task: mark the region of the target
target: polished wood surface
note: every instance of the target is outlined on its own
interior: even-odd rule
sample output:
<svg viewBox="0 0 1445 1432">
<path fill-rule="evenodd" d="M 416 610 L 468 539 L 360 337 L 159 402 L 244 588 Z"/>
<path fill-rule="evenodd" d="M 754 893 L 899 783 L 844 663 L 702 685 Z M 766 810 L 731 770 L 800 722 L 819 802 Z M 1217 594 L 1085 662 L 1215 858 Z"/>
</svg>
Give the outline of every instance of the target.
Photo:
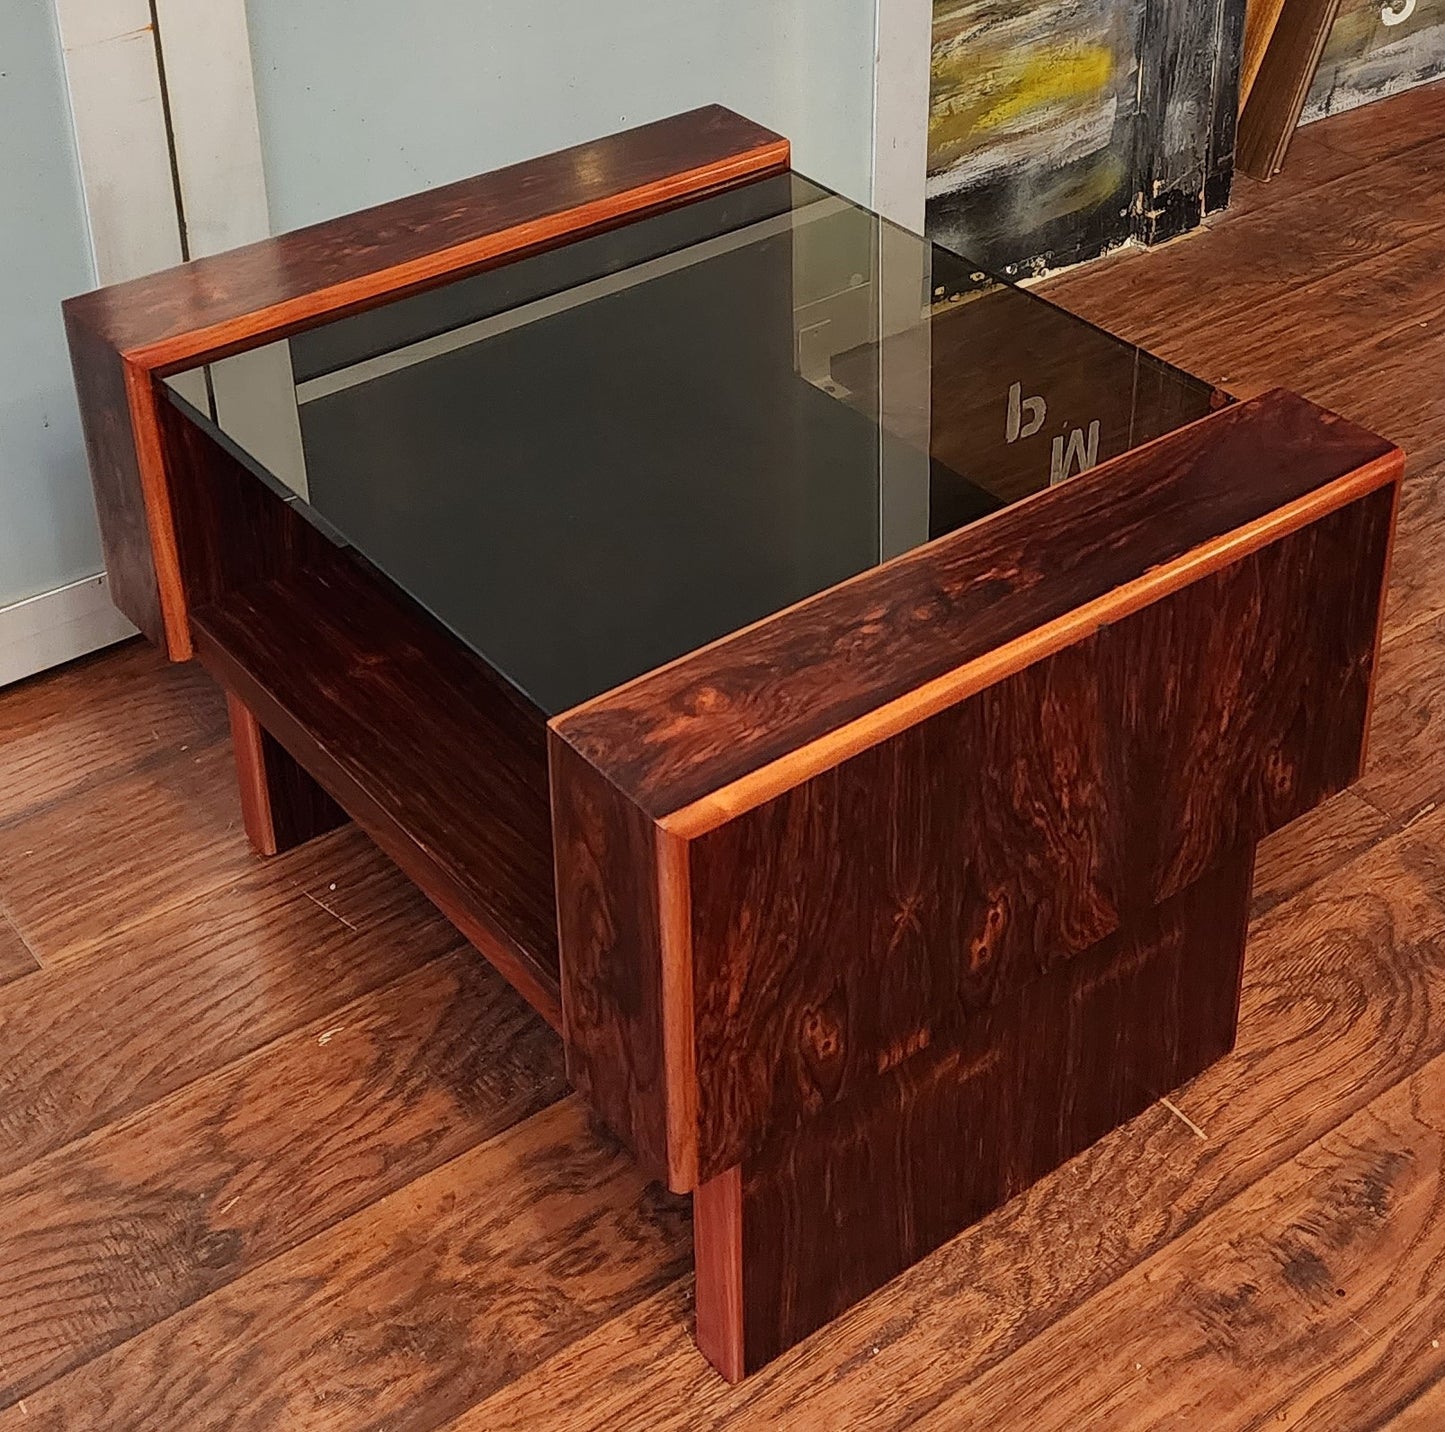
<svg viewBox="0 0 1445 1432">
<path fill-rule="evenodd" d="M 764 173 L 786 169 L 790 153 L 786 139 L 718 105 L 710 105 L 282 235 L 75 298 L 67 305 L 77 321 L 102 336 L 140 367 L 163 372 L 230 349 L 262 333 L 278 335 L 298 323 L 527 251 Z"/>
<path fill-rule="evenodd" d="M 394 983 L 456 947 L 456 933 L 353 828 L 262 864 L 248 854 L 229 782 L 224 703 L 195 667 L 162 668 L 141 644 L 0 693 L 0 904 L 43 968 L 0 987 L 0 1155 L 52 1195 L 6 1219 L 0 1242 L 67 1240 L 67 1185 L 35 1161 L 79 1142 L 97 1160 L 144 1113 L 146 1195 L 160 1198 L 207 1148 L 197 1122 L 170 1138 L 171 1099 L 206 1080 L 205 1098 L 224 1103 L 243 1066 L 311 1048 L 306 1098 L 254 1075 L 249 1170 L 263 1176 L 322 1109 L 357 1210 L 336 1222 L 319 1206 L 302 1255 L 224 1264 L 197 1301 L 17 1400 L 0 1392 L 0 1427 L 166 1432 L 200 1426 L 447 1429 L 463 1431 L 934 1426 L 1151 1431 L 1173 1422 L 1233 1432 L 1258 1425 L 1423 1429 L 1438 1423 L 1440 1359 L 1434 1322 L 1441 1156 L 1433 1124 L 1445 1051 L 1445 706 L 1445 588 L 1440 579 L 1442 448 L 1437 392 L 1445 292 L 1428 256 L 1430 225 L 1445 230 L 1445 189 L 1425 185 L 1413 207 L 1376 206 L 1374 178 L 1411 144 L 1419 173 L 1435 166 L 1444 86 L 1308 127 L 1271 186 L 1241 185 L 1240 210 L 1189 242 L 1072 275 L 1052 292 L 1138 336 L 1155 327 L 1166 355 L 1244 393 L 1280 380 L 1398 438 L 1415 453 L 1404 489 L 1370 760 L 1364 783 L 1262 843 L 1237 1048 L 1172 1099 L 1200 1132 L 1157 1104 L 922 1261 L 760 1373 L 730 1388 L 696 1351 L 687 1217 L 647 1192 L 626 1162 L 567 1162 L 569 1219 L 506 1191 L 558 1168 L 554 1152 L 607 1146 L 573 1101 L 523 1122 L 420 1177 L 393 1161 L 387 1121 L 338 1119 L 327 1091 L 367 1065 L 340 1032 L 356 999 L 395 1018 Z M 103 1245 L 80 1241 L 53 1280 L 31 1280 L 4 1314 L 66 1363 L 71 1301 L 116 1291 Z M 409 1060 L 361 1082 L 365 1099 L 453 1099 L 442 1126 L 465 1123 L 473 1082 Z M 451 1251 L 485 1227 L 486 1307 L 471 1298 Z M 146 1243 L 129 1266 L 163 1307 L 173 1259 Z M 88 1218 L 135 1207 L 122 1183 L 92 1187 Z M 408 1004 L 439 1018 L 452 986 L 412 982 Z M 175 883 L 159 898 L 144 883 L 157 856 L 175 865 Z M 546 1263 L 565 1270 L 561 1296 L 547 1296 L 529 1270 Z M 505 999 L 505 985 L 462 951 L 462 968 Z M 136 803 L 132 837 L 114 813 Z M 64 919 L 49 891 L 70 890 Z"/>
<path fill-rule="evenodd" d="M 941 713 L 694 841 L 690 850 L 699 1176 L 705 1179 L 835 1104 L 844 1104 L 914 1054 L 968 1040 L 974 1020 L 1012 990 L 1079 953 L 1345 786 L 1358 774 L 1392 493 L 1386 488 Z"/>
<path fill-rule="evenodd" d="M 900 728 L 979 688 L 1192 579 L 1399 476 L 1404 456 L 1372 433 L 1282 391 L 1229 408 L 820 595 L 555 718 L 553 728 L 656 819 L 700 807 L 673 827 L 695 836 L 767 791 L 769 764 L 794 757 L 775 783 L 782 788 L 876 739 L 881 721 L 895 719 Z M 732 800 L 726 790 L 733 782 L 751 787 Z"/>
<path fill-rule="evenodd" d="M 726 1377 L 738 1375 L 731 1348 L 743 1347 L 742 1372 L 754 1371 L 938 1246 L 1223 1056 L 1233 1044 L 1254 851 L 1246 847 L 1193 884 L 1045 976 L 1003 993 L 953 1041 L 939 1041 L 873 1083 L 858 1100 L 834 1104 L 796 1136 L 776 1140 L 736 1172 L 704 1186 L 694 1205 L 699 1342 Z M 724 1307 L 718 1308 L 704 1255 L 732 1237 L 742 1296 L 722 1280 Z"/>
<path fill-rule="evenodd" d="M 719 106 L 709 106 L 599 140 L 68 300 L 65 315 L 114 600 L 148 636 L 181 660 L 192 654 L 164 453 L 157 377 L 284 336 L 309 323 L 407 292 L 789 166 L 788 141 Z"/>
<path fill-rule="evenodd" d="M 654 825 L 565 744 L 550 736 L 549 748 L 559 941 L 570 953 L 561 966 L 561 1000 L 570 1079 L 613 1129 L 627 1130 L 634 1154 L 649 1168 L 666 1168 L 672 1138 L 665 1034 L 659 1012 L 665 1007 L 662 902 Z"/>
<path fill-rule="evenodd" d="M 1309 810 L 1359 776 L 1401 455 L 1371 434 L 1284 393 L 1203 420 L 553 720 L 552 765 L 570 1073 L 649 1170 L 680 1192 L 712 1179 L 836 1104 L 846 1105 L 905 1060 L 957 1044 L 979 1011 L 1202 877 L 1224 859 Z M 677 874 L 664 885 L 658 852 L 665 841 Z"/>
</svg>

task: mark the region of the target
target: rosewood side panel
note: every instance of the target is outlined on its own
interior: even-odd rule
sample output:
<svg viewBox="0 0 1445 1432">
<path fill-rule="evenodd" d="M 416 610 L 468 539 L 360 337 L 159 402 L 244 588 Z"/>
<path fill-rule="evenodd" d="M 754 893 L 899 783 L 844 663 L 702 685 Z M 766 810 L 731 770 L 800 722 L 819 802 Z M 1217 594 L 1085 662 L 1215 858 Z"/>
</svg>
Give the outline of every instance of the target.
<svg viewBox="0 0 1445 1432">
<path fill-rule="evenodd" d="M 1220 412 L 553 720 L 554 804 L 560 742 L 678 845 L 666 904 L 659 884 L 645 896 L 662 921 L 659 947 L 668 985 L 630 969 L 650 952 L 617 936 L 628 919 L 568 923 L 574 867 L 598 856 L 583 843 L 558 847 L 564 988 L 571 1077 L 606 1110 L 630 1110 L 670 1136 L 665 1161 L 624 1121 L 613 1126 L 679 1192 L 709 1178 L 995 996 L 1000 984 L 1029 978 L 1200 876 L 1217 858 L 1293 818 L 1357 776 L 1401 454 L 1378 438 L 1297 398 L 1279 392 Z M 664 1080 L 630 1088 L 635 1071 L 613 1057 L 615 1027 L 625 1021 L 672 1054 Z M 569 929 L 606 946 L 573 960 Z M 585 972 L 602 967 L 609 982 L 590 986 Z"/>
<path fill-rule="evenodd" d="M 954 1040 L 929 1047 L 872 1082 L 856 1099 L 836 1104 L 801 1129 L 698 1190 L 693 1214 L 698 1264 L 697 1335 L 706 1355 L 733 1378 L 754 1371 L 974 1222 L 1227 1053 L 1234 1041 L 1253 861 L 1251 847 L 1232 854 L 1200 881 L 1129 922 L 1104 941 L 979 1011 Z M 705 1261 L 735 1271 L 736 1287 L 704 1274 Z"/>
<path fill-rule="evenodd" d="M 1370 434 L 1286 394 L 1273 394 L 1211 417 L 555 719 L 550 736 L 569 1072 L 653 1172 L 696 1196 L 698 1338 L 724 1375 L 740 1377 L 1226 1052 L 1233 1040 L 1254 843 L 1353 781 L 1361 767 L 1402 455 Z"/>
<path fill-rule="evenodd" d="M 1358 774 L 1393 490 L 1373 492 L 698 836 L 689 843 L 698 1178 L 707 1179 L 836 1102 L 844 1102 L 915 1051 L 959 1039 L 974 1016 L 1214 870 L 1222 861 L 1345 787 Z"/>
</svg>

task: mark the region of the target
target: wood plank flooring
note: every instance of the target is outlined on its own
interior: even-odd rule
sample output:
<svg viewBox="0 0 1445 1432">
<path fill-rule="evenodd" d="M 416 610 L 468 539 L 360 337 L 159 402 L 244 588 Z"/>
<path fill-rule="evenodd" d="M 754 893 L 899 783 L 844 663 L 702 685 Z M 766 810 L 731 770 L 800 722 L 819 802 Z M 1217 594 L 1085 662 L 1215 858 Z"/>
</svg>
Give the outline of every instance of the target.
<svg viewBox="0 0 1445 1432">
<path fill-rule="evenodd" d="M 1445 85 L 1308 127 L 1273 184 L 1239 183 L 1236 207 L 1206 231 L 1156 252 L 1118 257 L 1054 281 L 1050 296 L 1241 394 L 1286 383 L 1410 447 L 1367 779 L 1261 847 L 1238 1050 L 1178 1095 L 1185 1121 L 1159 1104 L 742 1385 L 723 1385 L 692 1346 L 689 1205 L 645 1184 L 564 1085 L 558 1041 L 353 829 L 266 863 L 248 853 L 228 773 L 224 706 L 204 678 L 133 645 L 0 693 L 0 1429 L 459 1429 L 944 1428 L 1445 1430 L 1445 568 Z"/>
</svg>

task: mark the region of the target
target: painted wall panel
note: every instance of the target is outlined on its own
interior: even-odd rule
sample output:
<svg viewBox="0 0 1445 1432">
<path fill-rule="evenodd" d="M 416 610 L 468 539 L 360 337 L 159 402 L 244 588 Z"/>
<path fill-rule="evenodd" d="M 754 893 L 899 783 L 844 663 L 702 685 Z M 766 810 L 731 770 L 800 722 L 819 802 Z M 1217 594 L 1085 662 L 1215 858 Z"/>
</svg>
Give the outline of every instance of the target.
<svg viewBox="0 0 1445 1432">
<path fill-rule="evenodd" d="M 247 0 L 272 226 L 287 229 L 710 102 L 723 102 L 792 138 L 797 167 L 852 196 L 867 200 L 871 187 L 876 0 L 494 0 L 483 6 L 460 0 L 307 0 Z"/>
<path fill-rule="evenodd" d="M 1445 75 L 1445 0 L 1391 0 L 1383 6 L 1376 0 L 1344 0 L 1306 104 L 1303 120 L 1307 122 L 1369 102 Z"/>
<path fill-rule="evenodd" d="M 930 114 L 929 232 L 949 246 L 1005 271 L 1067 262 L 1127 237 L 1133 185 L 1133 129 L 1139 83 L 1138 55 L 1144 12 L 1138 0 L 1075 0 L 1019 6 L 1002 0 L 936 0 Z"/>
<path fill-rule="evenodd" d="M 1000 0 L 935 0 L 930 103 L 928 229 L 936 239 L 1009 276 L 1036 273 L 1088 259 L 1132 238 L 1153 243 L 1185 231 L 1227 200 L 1232 167 L 1243 0 L 1028 0 L 1020 6 Z"/>
<path fill-rule="evenodd" d="M 0 312 L 5 318 L 0 327 L 0 607 L 99 572 L 101 562 L 86 463 L 59 312 L 60 299 L 92 285 L 93 270 L 55 16 L 49 3 L 0 3 Z"/>
</svg>

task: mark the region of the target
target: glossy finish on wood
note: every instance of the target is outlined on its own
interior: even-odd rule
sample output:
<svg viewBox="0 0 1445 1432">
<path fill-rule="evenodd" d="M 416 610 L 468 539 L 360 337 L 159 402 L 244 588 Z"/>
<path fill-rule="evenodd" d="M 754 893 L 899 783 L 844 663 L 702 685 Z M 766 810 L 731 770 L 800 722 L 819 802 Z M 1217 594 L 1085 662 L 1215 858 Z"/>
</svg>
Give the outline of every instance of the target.
<svg viewBox="0 0 1445 1432">
<path fill-rule="evenodd" d="M 167 628 L 157 577 L 151 529 L 147 515 L 124 360 L 112 343 L 86 325 L 72 308 L 65 309 L 65 320 L 71 362 L 85 439 L 110 594 L 116 605 L 152 643 L 163 644 L 174 636 L 184 650 L 183 636 Z"/>
<path fill-rule="evenodd" d="M 845 1103 L 916 1052 L 958 1040 L 981 1011 L 1201 878 L 1233 850 L 1252 844 L 1355 780 L 1359 769 L 1393 493 L 1388 487 L 1158 602 L 696 839 L 689 849 L 699 1177 L 706 1178 L 835 1104 Z"/>
<path fill-rule="evenodd" d="M 1400 455 L 1382 440 L 1277 392 L 1123 458 L 993 520 L 828 593 L 558 719 L 551 768 L 563 968 L 539 958 L 538 915 L 552 910 L 541 722 L 479 665 L 453 679 L 460 651 L 347 553 L 305 549 L 288 535 L 289 512 L 232 506 L 227 463 L 153 426 L 156 452 L 221 484 L 168 503 L 179 581 L 206 595 L 189 616 L 207 663 L 299 760 L 354 813 L 551 1020 L 563 982 L 570 1067 L 652 1171 L 681 1191 L 703 1185 L 698 1326 L 730 1373 L 770 1355 L 981 1211 L 978 1190 L 919 1215 L 876 1256 L 866 1252 L 860 1201 L 845 1194 L 825 1218 L 852 1230 L 856 1259 L 799 1259 L 808 1271 L 785 1289 L 796 1210 L 819 1188 L 847 1188 L 853 1151 L 888 1143 L 887 1091 L 943 1112 L 896 1154 L 887 1182 L 903 1190 L 936 1188 L 956 1154 L 937 1129 L 966 1122 L 970 1043 L 1030 1115 L 1087 1140 L 1130 1112 L 1110 1091 L 1137 1058 L 1145 1095 L 1199 1067 L 1179 1054 L 1183 1026 L 1142 995 L 1114 1009 L 1103 990 L 1151 968 L 1132 948 L 1200 887 L 1242 921 L 1252 840 L 1347 782 L 1357 772 Z M 1238 938 L 1188 962 L 1204 1061 L 1233 1037 Z M 1065 1134 L 981 1158 L 982 1185 L 1001 1199 L 1066 1155 Z M 1067 1049 L 1075 1035 L 1087 1054 L 1039 1088 L 1037 1049 Z M 244 531 L 255 552 L 236 567 L 214 537 Z M 1209 924 L 1196 908 L 1184 933 L 1205 941 Z M 1059 995 L 1078 979 L 1086 1017 Z M 1028 1036 L 997 1032 L 1021 1008 Z M 624 723 L 640 762 L 618 756 Z"/>
<path fill-rule="evenodd" d="M 559 943 L 569 952 L 561 967 L 561 1000 L 569 1077 L 612 1129 L 627 1130 L 633 1153 L 649 1168 L 666 1167 L 669 1145 L 666 1038 L 658 1012 L 664 1008 L 664 961 L 657 833 L 652 822 L 564 743 L 551 734 L 548 747 L 552 800 L 552 835 L 556 867 Z"/>
<path fill-rule="evenodd" d="M 171 516 L 169 484 L 159 445 L 156 376 L 272 340 L 316 320 L 573 237 L 646 211 L 675 204 L 788 166 L 788 141 L 718 106 L 711 106 L 583 145 L 70 300 L 65 310 L 113 592 L 119 606 L 155 641 L 164 638 L 173 658 L 191 654 Z"/>
<path fill-rule="evenodd" d="M 679 1190 L 712 1178 L 929 1047 L 954 1040 L 977 1011 L 1205 875 L 1224 857 L 1301 814 L 1358 776 L 1400 455 L 1371 435 L 1284 394 L 1218 414 L 553 721 L 553 799 L 559 826 L 559 889 L 607 893 L 561 924 L 571 1072 L 648 1166 Z M 650 849 L 644 815 L 655 819 L 654 839 L 680 843 L 671 893 L 628 852 Z M 644 913 L 677 933 L 649 944 L 627 936 Z M 564 815 L 573 799 L 586 799 L 586 825 Z M 852 717 L 840 737 L 825 723 Z M 702 781 L 733 783 L 709 796 Z"/>
<path fill-rule="evenodd" d="M 876 1081 L 857 1099 L 833 1107 L 799 1131 L 698 1191 L 694 1214 L 698 1259 L 698 1327 L 702 1349 L 725 1376 L 737 1376 L 732 1349 L 742 1344 L 744 1372 L 752 1372 L 942 1243 L 1223 1056 L 1233 1044 L 1254 851 L 1248 848 L 1222 860 L 1217 870 L 1047 975 L 1004 993 L 951 1042 L 940 1041 Z M 742 1284 L 740 1299 L 702 1263 L 702 1251 L 735 1239 Z"/>
<path fill-rule="evenodd" d="M 876 723 L 880 709 L 1003 649 L 1014 670 L 1171 589 L 1399 475 L 1403 455 L 1379 437 L 1288 393 L 1275 392 L 1219 413 L 869 573 L 556 718 L 557 732 L 657 819 L 671 815 L 790 754 L 838 736 L 851 722 Z M 976 677 L 975 690 L 1004 674 L 996 667 Z"/>
<path fill-rule="evenodd" d="M 697 1352 L 688 1218 L 615 1157 L 575 1100 L 489 1138 L 508 1099 L 494 1054 L 462 1034 L 507 1022 L 481 1002 L 510 994 L 358 830 L 344 830 L 265 864 L 248 856 L 228 779 L 224 704 L 199 668 L 162 666 L 142 642 L 0 693 L 0 906 L 27 929 L 42 969 L 0 987 L 1 1166 L 31 1191 L 2 1230 L 7 1267 L 21 1247 L 52 1250 L 51 1276 L 27 1280 L 4 1305 L 6 1346 L 71 1368 L 24 1398 L 0 1388 L 0 1428 L 188 1432 L 208 1422 L 354 1432 L 381 1422 L 459 1432 L 687 1432 L 738 1427 L 1118 1429 L 1326 1426 L 1333 1432 L 1434 1432 L 1441 1422 L 1438 1304 L 1445 1034 L 1445 584 L 1438 559 L 1445 507 L 1437 395 L 1445 274 L 1412 257 L 1429 251 L 1422 223 L 1445 221 L 1445 190 L 1421 193 L 1393 271 L 1381 251 L 1400 242 L 1402 211 L 1375 208 L 1376 177 L 1429 97 L 1417 92 L 1304 130 L 1284 175 L 1191 242 L 1070 277 L 1098 316 L 1164 327 L 1170 355 L 1217 380 L 1281 379 L 1417 446 L 1405 485 L 1368 780 L 1262 845 L 1237 1048 L 1172 1099 L 1202 1134 L 1158 1104 L 933 1253 L 760 1373 L 729 1387 Z M 1323 155 L 1306 211 L 1257 227 L 1306 159 Z M 559 1052 L 529 1064 L 520 1037 L 515 1089 L 556 1087 Z M 1300 287 L 1282 232 L 1333 260 Z M 301 1198 L 229 1199 L 294 1178 L 302 1150 Z M 1441 99 L 1411 165 L 1430 171 Z M 106 1240 L 142 1228 L 122 1269 Z M 63 921 L 51 893 L 78 878 Z M 446 1028 L 446 1053 L 427 1054 L 429 1031 Z M 157 900 L 153 869 L 178 875 Z M 128 805 L 136 834 L 114 824 Z"/>
</svg>

